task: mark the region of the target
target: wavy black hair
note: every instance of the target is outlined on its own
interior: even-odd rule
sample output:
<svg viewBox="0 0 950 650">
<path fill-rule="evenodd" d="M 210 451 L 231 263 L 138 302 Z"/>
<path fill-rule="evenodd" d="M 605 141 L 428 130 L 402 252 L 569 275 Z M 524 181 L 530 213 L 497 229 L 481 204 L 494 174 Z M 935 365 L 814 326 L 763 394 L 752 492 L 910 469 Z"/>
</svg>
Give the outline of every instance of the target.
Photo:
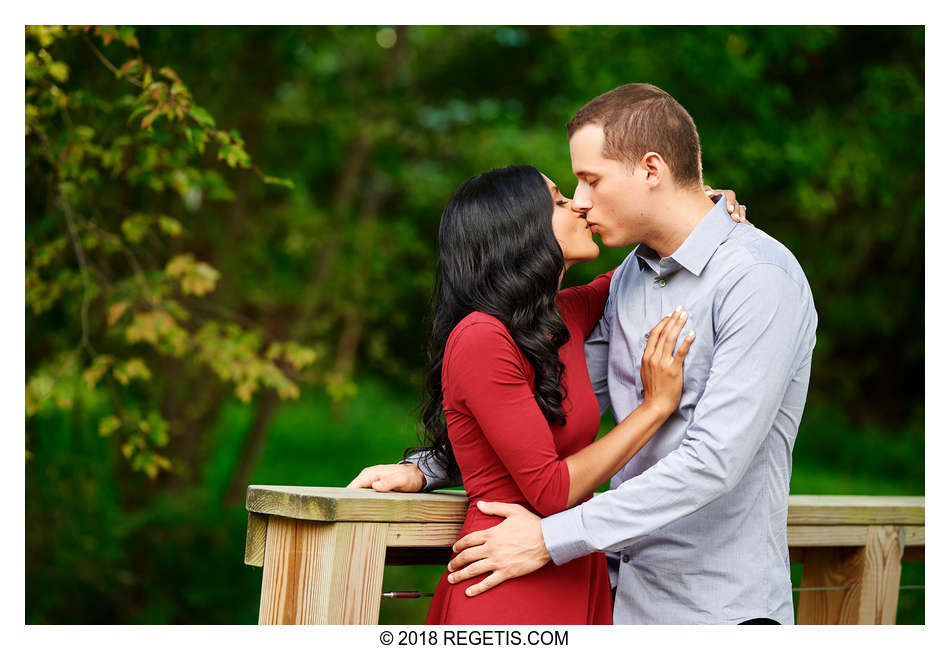
<svg viewBox="0 0 950 650">
<path fill-rule="evenodd" d="M 500 319 L 534 369 L 536 402 L 549 422 L 566 422 L 562 404 L 567 395 L 561 384 L 564 367 L 558 356 L 558 349 L 569 340 L 569 333 L 554 303 L 564 265 L 564 256 L 552 229 L 553 198 L 540 172 L 532 166 L 510 166 L 489 171 L 468 179 L 456 190 L 443 211 L 440 224 L 438 272 L 432 300 L 432 324 L 422 404 L 419 411 L 422 446 L 408 448 L 404 456 L 423 451 L 421 463 L 435 462 L 456 485 L 462 481 L 448 435 L 443 411 L 442 366 L 446 342 L 453 329 L 467 315 L 477 310 Z"/>
</svg>

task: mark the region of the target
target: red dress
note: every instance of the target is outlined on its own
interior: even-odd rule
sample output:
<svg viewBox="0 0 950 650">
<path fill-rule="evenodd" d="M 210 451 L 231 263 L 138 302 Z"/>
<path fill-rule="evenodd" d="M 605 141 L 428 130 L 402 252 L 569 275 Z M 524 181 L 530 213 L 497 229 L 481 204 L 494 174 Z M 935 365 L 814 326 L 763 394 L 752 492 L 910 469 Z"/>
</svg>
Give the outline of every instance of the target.
<svg viewBox="0 0 950 650">
<path fill-rule="evenodd" d="M 560 291 L 555 301 L 571 338 L 558 352 L 565 369 L 562 381 L 567 390 L 565 425 L 549 424 L 534 399 L 534 370 L 505 327 L 496 317 L 473 311 L 456 326 L 447 340 L 442 369 L 443 403 L 449 436 L 470 502 L 460 536 L 496 525 L 504 518 L 481 513 L 475 505 L 478 500 L 517 503 L 543 517 L 566 509 L 570 482 L 567 466 L 563 459 L 595 441 L 600 421 L 599 408 L 591 385 L 584 355 L 584 341 L 603 313 L 612 273 L 599 276 L 589 284 Z M 612 602 L 606 559 L 600 552 L 558 566 L 551 562 L 531 574 L 509 580 L 477 596 L 467 597 L 463 590 L 485 578 L 487 573 L 454 585 L 447 583 L 447 571 L 438 584 L 425 623 L 430 624 L 612 624 Z"/>
</svg>

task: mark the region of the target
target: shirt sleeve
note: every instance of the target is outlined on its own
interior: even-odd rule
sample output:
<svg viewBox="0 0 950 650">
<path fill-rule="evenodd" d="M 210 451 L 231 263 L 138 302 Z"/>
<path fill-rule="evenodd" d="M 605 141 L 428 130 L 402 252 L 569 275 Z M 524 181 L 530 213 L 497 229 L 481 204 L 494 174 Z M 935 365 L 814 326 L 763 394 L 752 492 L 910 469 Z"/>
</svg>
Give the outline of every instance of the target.
<svg viewBox="0 0 950 650">
<path fill-rule="evenodd" d="M 415 464 L 424 477 L 425 481 L 422 491 L 427 492 L 439 489 L 455 486 L 454 481 L 448 478 L 444 469 L 431 454 L 420 451 L 399 462 L 400 463 Z"/>
<path fill-rule="evenodd" d="M 810 363 L 817 319 L 808 285 L 800 286 L 782 268 L 768 263 L 755 264 L 717 300 L 720 321 L 705 390 L 698 402 L 682 444 L 646 471 L 576 507 L 542 520 L 543 539 L 556 565 L 598 550 L 618 550 L 670 523 L 692 513 L 733 488 L 742 477 L 773 424 L 789 384 L 798 371 Z"/>
<path fill-rule="evenodd" d="M 565 289 L 558 292 L 558 302 L 563 308 L 570 311 L 581 325 L 582 331 L 587 335 L 594 327 L 600 319 L 604 311 L 608 298 L 611 281 L 616 268 L 606 273 L 599 275 L 587 284 Z"/>
<path fill-rule="evenodd" d="M 452 401 L 458 409 L 471 415 L 496 454 L 533 508 L 543 516 L 563 510 L 567 505 L 570 483 L 569 471 L 566 462 L 559 458 L 549 424 L 535 401 L 533 386 L 528 379 L 521 355 L 506 331 L 492 323 L 472 323 L 459 333 L 446 353 L 446 382 L 452 384 Z"/>
</svg>

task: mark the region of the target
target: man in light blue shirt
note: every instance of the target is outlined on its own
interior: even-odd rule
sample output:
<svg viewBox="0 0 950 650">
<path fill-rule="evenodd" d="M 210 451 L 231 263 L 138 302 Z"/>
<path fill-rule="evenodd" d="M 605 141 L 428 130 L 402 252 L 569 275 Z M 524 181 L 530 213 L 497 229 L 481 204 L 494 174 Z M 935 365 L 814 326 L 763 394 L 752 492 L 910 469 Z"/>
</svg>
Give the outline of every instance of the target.
<svg viewBox="0 0 950 650">
<path fill-rule="evenodd" d="M 791 252 L 760 230 L 733 222 L 722 198 L 711 210 L 702 186 L 698 136 L 689 114 L 668 94 L 648 84 L 627 84 L 590 101 L 568 125 L 573 169 L 579 180 L 573 207 L 586 211 L 590 226 L 610 248 L 641 242 L 614 273 L 603 318 L 587 341 L 588 369 L 603 411 L 609 406 L 619 423 L 643 400 L 640 361 L 652 325 L 680 305 L 690 314 L 682 333 L 697 332 L 684 366 L 684 390 L 679 408 L 639 452 L 611 481 L 611 489 L 573 508 L 542 519 L 514 504 L 479 503 L 481 511 L 507 517 L 500 525 L 464 536 L 454 547 L 460 554 L 449 564 L 451 583 L 491 572 L 465 592 L 473 597 L 508 579 L 534 571 L 550 561 L 560 564 L 596 551 L 607 551 L 616 593 L 614 623 L 740 623 L 763 620 L 793 624 L 786 530 L 792 452 L 806 397 L 817 318 L 808 282 Z M 430 467 L 427 490 L 440 485 Z"/>
</svg>

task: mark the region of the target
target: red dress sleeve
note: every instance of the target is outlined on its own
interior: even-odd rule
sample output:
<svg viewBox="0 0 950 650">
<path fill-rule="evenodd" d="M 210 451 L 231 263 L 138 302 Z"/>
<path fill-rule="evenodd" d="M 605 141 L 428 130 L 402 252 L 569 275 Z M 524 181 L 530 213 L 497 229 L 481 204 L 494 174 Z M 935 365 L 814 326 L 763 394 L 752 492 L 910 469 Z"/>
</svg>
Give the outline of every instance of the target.
<svg viewBox="0 0 950 650">
<path fill-rule="evenodd" d="M 447 369 L 446 382 L 451 384 L 451 400 L 458 409 L 468 411 L 527 500 L 538 513 L 544 516 L 565 510 L 569 496 L 570 478 L 567 463 L 559 458 L 550 426 L 537 404 L 527 370 L 528 365 L 507 330 L 501 323 L 477 321 L 454 333 L 447 345 L 444 360 Z"/>
<path fill-rule="evenodd" d="M 557 303 L 564 317 L 570 314 L 572 319 L 581 324 L 585 337 L 593 329 L 603 314 L 609 294 L 610 282 L 616 268 L 607 273 L 599 275 L 588 284 L 561 290 L 557 295 Z"/>
</svg>

